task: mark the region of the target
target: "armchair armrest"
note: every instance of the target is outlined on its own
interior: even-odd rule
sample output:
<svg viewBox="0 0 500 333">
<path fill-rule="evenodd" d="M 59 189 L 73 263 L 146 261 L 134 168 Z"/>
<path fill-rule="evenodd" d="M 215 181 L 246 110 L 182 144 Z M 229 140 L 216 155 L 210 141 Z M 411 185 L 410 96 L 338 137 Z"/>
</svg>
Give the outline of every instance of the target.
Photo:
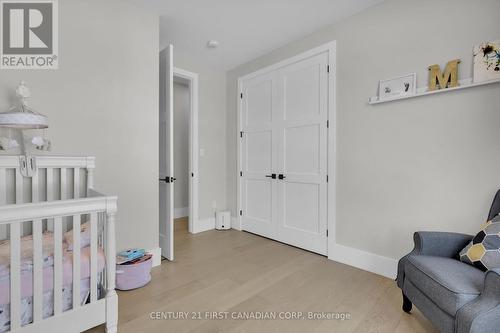
<svg viewBox="0 0 500 333">
<path fill-rule="evenodd" d="M 397 276 L 396 280 L 399 287 L 403 289 L 404 273 L 404 267 L 408 256 L 417 255 L 440 256 L 440 257 L 457 258 L 460 251 L 472 240 L 473 236 L 464 234 L 445 232 L 426 232 L 420 231 L 414 233 L 414 247 L 411 252 L 399 260 Z"/>
<path fill-rule="evenodd" d="M 488 270 L 485 275 L 485 280 L 484 289 L 481 295 L 485 294 L 490 295 L 496 295 L 498 298 L 498 302 L 500 302 L 500 268 L 496 268 L 494 269 Z"/>
<path fill-rule="evenodd" d="M 456 321 L 456 332 L 461 333 L 495 332 L 500 326 L 500 267 L 486 272 L 483 291 L 479 297 L 464 306 L 458 311 Z"/>
<path fill-rule="evenodd" d="M 413 251 L 409 254 L 416 255 L 421 255 L 436 256 L 452 258 L 457 257 L 460 251 L 472 240 L 473 236 L 459 233 L 441 232 L 415 232 L 414 237 L 414 243 L 415 245 Z"/>
</svg>

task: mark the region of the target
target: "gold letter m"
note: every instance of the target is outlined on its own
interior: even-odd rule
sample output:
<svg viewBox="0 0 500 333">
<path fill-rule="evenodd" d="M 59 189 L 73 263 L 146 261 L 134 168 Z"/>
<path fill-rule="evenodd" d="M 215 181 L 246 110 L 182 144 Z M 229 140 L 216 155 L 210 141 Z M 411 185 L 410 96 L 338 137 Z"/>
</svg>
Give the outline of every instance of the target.
<svg viewBox="0 0 500 333">
<path fill-rule="evenodd" d="M 444 76 L 441 72 L 440 66 L 436 64 L 436 65 L 429 66 L 430 73 L 429 74 L 429 85 L 428 90 L 431 91 L 438 89 L 450 88 L 458 86 L 458 65 L 460 62 L 459 58 L 448 62 L 445 68 Z"/>
</svg>

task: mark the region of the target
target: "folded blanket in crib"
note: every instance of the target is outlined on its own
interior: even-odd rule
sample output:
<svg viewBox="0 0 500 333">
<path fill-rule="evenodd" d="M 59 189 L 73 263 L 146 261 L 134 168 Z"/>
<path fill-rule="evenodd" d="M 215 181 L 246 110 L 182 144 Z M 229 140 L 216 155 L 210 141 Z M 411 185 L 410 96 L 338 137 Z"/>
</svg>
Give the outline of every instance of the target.
<svg viewBox="0 0 500 333">
<path fill-rule="evenodd" d="M 25 298 L 33 295 L 33 243 L 32 236 L 25 236 L 21 238 L 21 297 Z M 10 241 L 7 240 L 0 243 L 0 305 L 10 303 Z M 54 262 L 53 255 L 54 245 L 53 234 L 47 231 L 43 235 L 43 276 L 34 278 L 43 278 L 43 293 L 53 289 L 54 269 Z M 68 251 L 68 243 L 64 242 L 62 246 L 63 248 L 63 272 L 62 274 L 63 286 L 68 286 L 72 284 L 73 274 L 73 251 Z M 81 268 L 80 269 L 82 280 L 90 277 L 90 247 L 88 246 L 81 248 L 80 257 Z M 104 269 L 105 263 L 105 256 L 102 249 L 98 247 L 97 256 L 97 269 L 99 273 Z"/>
<path fill-rule="evenodd" d="M 33 299 L 31 295 L 30 297 L 21 298 L 20 310 L 21 314 L 21 326 L 24 326 L 33 322 Z M 44 319 L 54 315 L 54 293 L 50 290 L 43 293 L 43 299 L 42 314 Z M 6 332 L 10 330 L 10 304 L 0 304 L 0 333 Z M 72 285 L 62 287 L 62 312 L 72 309 L 73 301 L 73 291 Z M 80 304 L 83 305 L 88 299 L 90 291 L 90 279 L 82 279 L 80 285 Z M 99 287 L 98 289 L 98 298 L 101 297 Z"/>
<path fill-rule="evenodd" d="M 21 271 L 27 270 L 31 270 L 33 263 L 33 239 L 32 235 L 21 237 Z M 42 242 L 43 253 L 42 255 L 44 267 L 54 265 L 51 261 L 53 257 L 54 243 L 53 233 L 47 232 L 43 233 Z M 0 276 L 8 275 L 10 264 L 10 240 L 5 240 L 0 243 Z M 67 244 L 63 244 L 63 249 L 67 248 Z"/>
</svg>

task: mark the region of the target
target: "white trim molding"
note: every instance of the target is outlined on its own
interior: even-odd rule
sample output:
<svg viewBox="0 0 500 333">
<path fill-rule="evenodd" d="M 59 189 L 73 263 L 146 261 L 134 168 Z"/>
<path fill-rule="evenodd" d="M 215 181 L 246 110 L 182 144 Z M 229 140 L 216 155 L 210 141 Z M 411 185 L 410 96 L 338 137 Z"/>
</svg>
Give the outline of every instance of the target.
<svg viewBox="0 0 500 333">
<path fill-rule="evenodd" d="M 391 279 L 395 279 L 397 271 L 397 260 L 361 250 L 332 242 L 329 244 L 328 259 L 377 274 L 384 276 Z"/>
<path fill-rule="evenodd" d="M 238 217 L 232 216 L 231 217 L 231 228 L 235 230 L 241 231 L 242 230 L 240 220 Z"/>
<path fill-rule="evenodd" d="M 174 208 L 174 219 L 176 219 L 189 216 L 189 207 L 183 207 L 179 208 Z"/>
<path fill-rule="evenodd" d="M 214 230 L 215 228 L 215 217 L 210 217 L 212 218 L 201 219 L 200 218 L 194 226 L 193 224 L 193 229 L 192 233 L 194 234 L 210 230 Z"/>
</svg>

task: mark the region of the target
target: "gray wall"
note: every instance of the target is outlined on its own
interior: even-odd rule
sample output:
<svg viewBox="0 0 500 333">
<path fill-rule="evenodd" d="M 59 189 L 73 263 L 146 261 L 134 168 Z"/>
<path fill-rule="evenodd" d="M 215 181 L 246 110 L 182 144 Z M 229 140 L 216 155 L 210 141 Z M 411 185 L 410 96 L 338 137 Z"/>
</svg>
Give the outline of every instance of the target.
<svg viewBox="0 0 500 333">
<path fill-rule="evenodd" d="M 154 248 L 158 246 L 158 61 L 159 48 L 158 18 L 142 9 L 118 0 L 99 1 L 95 0 L 59 0 L 60 63 L 58 70 L 49 71 L 41 70 L 36 71 L 4 70 L 0 72 L 0 111 L 8 107 L 7 96 L 23 78 L 32 90 L 31 106 L 49 116 L 50 126 L 47 133 L 53 143 L 53 154 L 84 155 L 96 155 L 95 185 L 97 189 L 105 193 L 118 195 L 117 238 L 117 248 L 136 247 Z"/>
<path fill-rule="evenodd" d="M 418 86 L 427 86 L 427 66 L 437 63 L 443 66 L 450 59 L 461 58 L 460 77 L 471 77 L 472 61 L 472 47 L 480 42 L 500 38 L 500 2 L 496 0 L 470 1 L 466 0 L 417 1 L 404 0 L 388 0 L 346 20 L 326 28 L 227 72 L 227 191 L 228 205 L 235 215 L 236 207 L 237 78 L 251 72 L 332 40 L 337 40 L 337 118 L 337 243 L 393 258 L 397 258 L 410 249 L 412 233 L 417 230 L 444 230 L 474 233 L 485 219 L 493 194 L 500 186 L 500 85 L 493 85 L 371 106 L 366 104 L 368 97 L 376 95 L 378 80 L 414 72 L 418 74 Z"/>
<path fill-rule="evenodd" d="M 173 90 L 174 94 L 174 172 L 176 180 L 174 188 L 174 208 L 180 208 L 189 207 L 189 144 L 190 98 L 190 93 L 189 88 L 187 85 L 175 82 Z"/>
<path fill-rule="evenodd" d="M 186 70 L 197 73 L 199 77 L 199 107 L 198 122 L 199 148 L 205 150 L 205 156 L 199 156 L 199 219 L 213 218 L 215 211 L 211 204 L 215 201 L 218 210 L 226 209 L 226 105 L 225 90 L 226 84 L 224 72 L 214 70 L 193 57 L 185 50 L 174 46 L 174 66 Z"/>
</svg>

